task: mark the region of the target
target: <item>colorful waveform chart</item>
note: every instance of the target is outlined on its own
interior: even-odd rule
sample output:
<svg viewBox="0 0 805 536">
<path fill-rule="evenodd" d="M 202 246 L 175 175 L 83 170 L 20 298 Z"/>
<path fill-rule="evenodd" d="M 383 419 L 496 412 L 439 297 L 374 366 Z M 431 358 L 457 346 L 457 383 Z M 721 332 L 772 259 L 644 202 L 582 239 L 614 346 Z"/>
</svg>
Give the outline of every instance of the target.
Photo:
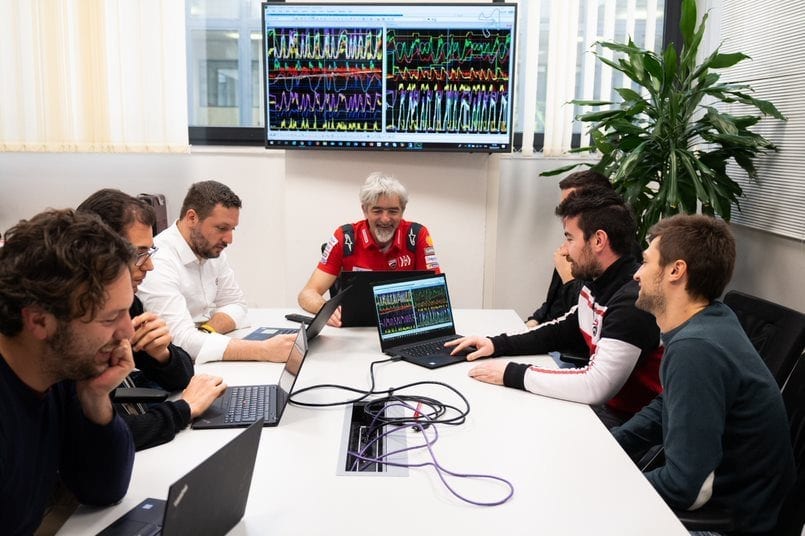
<svg viewBox="0 0 805 536">
<path fill-rule="evenodd" d="M 360 132 L 379 132 L 382 128 L 382 81 L 383 33 L 381 28 L 272 28 L 267 30 L 265 44 L 268 129 L 287 131 Z"/>
<path fill-rule="evenodd" d="M 410 331 L 416 327 L 416 322 L 412 300 L 411 291 L 407 290 L 386 292 L 375 297 L 378 310 L 378 319 L 380 330 L 384 335 Z"/>
<path fill-rule="evenodd" d="M 419 328 L 440 325 L 451 322 L 452 318 L 450 313 L 449 300 L 444 286 L 437 286 L 417 288 L 412 290 L 412 297 L 416 324 Z"/>
<path fill-rule="evenodd" d="M 386 130 L 392 132 L 475 133 L 508 133 L 510 68 L 512 34 L 511 30 L 463 30 L 450 32 L 442 30 L 395 30 L 387 31 L 386 54 L 386 105 L 385 112 Z"/>
</svg>

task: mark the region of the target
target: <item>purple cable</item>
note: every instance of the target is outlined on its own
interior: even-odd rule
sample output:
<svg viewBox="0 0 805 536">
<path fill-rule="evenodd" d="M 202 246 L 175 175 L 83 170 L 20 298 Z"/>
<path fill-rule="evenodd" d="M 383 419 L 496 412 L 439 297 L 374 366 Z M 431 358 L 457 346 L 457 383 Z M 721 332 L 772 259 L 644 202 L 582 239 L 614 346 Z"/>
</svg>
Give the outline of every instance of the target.
<svg viewBox="0 0 805 536">
<path fill-rule="evenodd" d="M 356 459 L 355 465 L 361 460 L 366 462 L 401 467 L 415 468 L 431 466 L 435 469 L 440 479 L 450 493 L 459 499 L 470 504 L 481 506 L 495 506 L 505 503 L 513 496 L 514 488 L 512 484 L 504 478 L 493 475 L 465 473 L 459 473 L 446 469 L 437 461 L 433 446 L 438 438 L 438 431 L 435 425 L 428 416 L 405 402 L 400 401 L 386 405 L 385 409 L 392 407 L 404 407 L 420 414 L 427 422 L 424 426 L 416 422 L 392 427 L 387 425 L 386 428 L 390 428 L 375 437 L 358 452 L 349 451 L 348 454 Z M 490 502 L 476 501 L 461 495 L 447 482 L 445 475 L 460 478 L 467 478 L 493 480 L 504 484 L 509 490 L 505 497 L 499 500 Z M 364 455 L 367 450 L 380 439 L 393 433 L 410 427 L 423 435 L 424 443 L 388 452 L 377 458 Z M 418 450 L 426 447 L 432 461 L 419 463 L 400 463 L 385 460 L 390 456 L 410 451 Z M 433 430 L 432 438 L 428 436 L 427 429 Z M 377 420 L 377 414 L 371 424 L 374 425 Z"/>
</svg>

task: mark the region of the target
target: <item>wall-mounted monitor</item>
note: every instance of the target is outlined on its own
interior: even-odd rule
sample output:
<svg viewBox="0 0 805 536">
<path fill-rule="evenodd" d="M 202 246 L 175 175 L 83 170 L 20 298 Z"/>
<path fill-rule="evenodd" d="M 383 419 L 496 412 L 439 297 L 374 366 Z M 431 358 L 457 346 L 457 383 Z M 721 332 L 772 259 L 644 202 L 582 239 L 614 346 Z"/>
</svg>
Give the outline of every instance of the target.
<svg viewBox="0 0 805 536">
<path fill-rule="evenodd" d="M 516 23 L 516 5 L 501 3 L 416 4 L 407 2 L 374 4 L 263 2 L 263 46 L 265 101 L 265 139 L 267 148 L 423 151 L 507 152 L 511 151 Z"/>
</svg>

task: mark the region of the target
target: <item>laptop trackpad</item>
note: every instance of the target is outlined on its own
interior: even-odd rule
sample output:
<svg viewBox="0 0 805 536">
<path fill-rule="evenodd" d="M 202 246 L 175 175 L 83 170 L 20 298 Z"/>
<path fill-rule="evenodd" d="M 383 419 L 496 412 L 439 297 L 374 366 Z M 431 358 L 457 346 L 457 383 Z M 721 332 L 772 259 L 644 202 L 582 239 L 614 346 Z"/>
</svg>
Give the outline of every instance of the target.
<svg viewBox="0 0 805 536">
<path fill-rule="evenodd" d="M 152 523 L 139 521 L 129 518 L 124 517 L 119 519 L 101 532 L 98 536 L 154 536 L 160 533 L 161 527 Z"/>
<path fill-rule="evenodd" d="M 434 355 L 416 356 L 407 356 L 402 359 L 408 362 L 432 369 L 466 361 L 466 355 L 458 355 L 452 356 L 448 354 L 432 354 Z"/>
</svg>

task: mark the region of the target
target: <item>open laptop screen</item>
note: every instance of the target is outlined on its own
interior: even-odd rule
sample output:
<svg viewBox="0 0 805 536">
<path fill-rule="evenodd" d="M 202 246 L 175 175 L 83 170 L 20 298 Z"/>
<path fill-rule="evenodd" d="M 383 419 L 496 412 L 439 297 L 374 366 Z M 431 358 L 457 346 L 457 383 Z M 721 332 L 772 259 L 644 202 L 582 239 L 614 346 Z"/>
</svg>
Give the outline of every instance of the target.
<svg viewBox="0 0 805 536">
<path fill-rule="evenodd" d="M 280 376 L 278 383 L 278 391 L 277 396 L 278 408 L 284 409 L 286 403 L 286 399 L 289 397 L 297 378 L 304 358 L 308 350 L 307 346 L 308 342 L 307 338 L 304 333 L 297 333 L 297 335 L 287 361 Z M 304 327 L 298 331 L 305 332 Z"/>
<path fill-rule="evenodd" d="M 406 280 L 374 285 L 373 290 L 374 303 L 377 310 L 378 325 L 381 341 L 384 346 L 388 343 L 413 337 L 417 339 L 453 328 L 453 321 L 446 281 L 444 273 L 411 280 Z"/>
</svg>

